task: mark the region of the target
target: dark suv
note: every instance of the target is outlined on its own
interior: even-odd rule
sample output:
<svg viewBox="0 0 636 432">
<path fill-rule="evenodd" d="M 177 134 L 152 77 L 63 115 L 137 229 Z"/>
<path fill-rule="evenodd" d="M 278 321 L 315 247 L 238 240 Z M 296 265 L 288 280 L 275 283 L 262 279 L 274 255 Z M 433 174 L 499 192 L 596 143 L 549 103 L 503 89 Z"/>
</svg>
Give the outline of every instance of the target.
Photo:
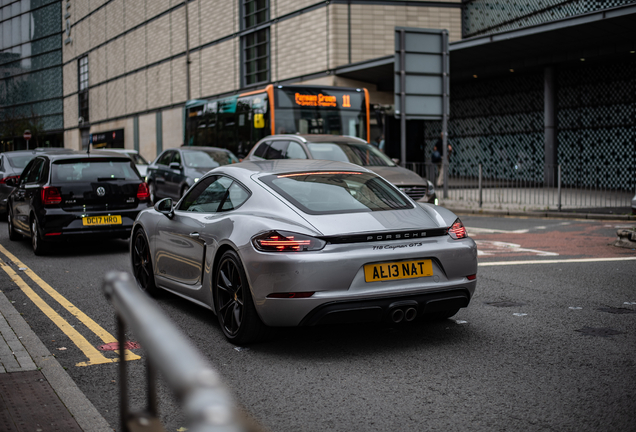
<svg viewBox="0 0 636 432">
<path fill-rule="evenodd" d="M 141 178 L 132 160 L 127 156 L 96 152 L 88 154 L 69 150 L 46 154 L 39 154 L 26 166 L 7 202 L 9 239 L 17 240 L 23 235 L 30 237 L 34 253 L 40 255 L 47 252 L 52 243 L 79 237 L 128 238 L 134 221 L 138 213 L 149 205 L 149 195 L 147 185 Z"/>
</svg>

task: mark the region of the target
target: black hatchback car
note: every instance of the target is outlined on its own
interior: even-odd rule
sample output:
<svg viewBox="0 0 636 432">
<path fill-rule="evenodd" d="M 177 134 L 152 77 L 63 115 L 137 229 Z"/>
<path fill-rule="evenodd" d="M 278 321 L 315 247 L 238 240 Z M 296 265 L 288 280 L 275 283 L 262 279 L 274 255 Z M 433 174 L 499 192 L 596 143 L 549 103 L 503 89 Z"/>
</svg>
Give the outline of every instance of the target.
<svg viewBox="0 0 636 432">
<path fill-rule="evenodd" d="M 151 203 L 156 202 L 160 199 L 169 197 L 177 201 L 184 195 L 187 190 L 210 170 L 222 165 L 226 165 L 239 162 L 238 158 L 229 150 L 213 147 L 182 146 L 182 147 L 165 150 L 148 167 L 146 177 L 149 187 Z"/>
<path fill-rule="evenodd" d="M 38 255 L 46 253 L 54 242 L 82 237 L 127 238 L 138 213 L 149 205 L 149 195 L 147 185 L 141 178 L 132 160 L 127 156 L 96 152 L 88 154 L 70 150 L 37 155 L 25 168 L 7 202 L 9 239 L 18 240 L 22 235 L 30 237 L 34 253 Z"/>
</svg>

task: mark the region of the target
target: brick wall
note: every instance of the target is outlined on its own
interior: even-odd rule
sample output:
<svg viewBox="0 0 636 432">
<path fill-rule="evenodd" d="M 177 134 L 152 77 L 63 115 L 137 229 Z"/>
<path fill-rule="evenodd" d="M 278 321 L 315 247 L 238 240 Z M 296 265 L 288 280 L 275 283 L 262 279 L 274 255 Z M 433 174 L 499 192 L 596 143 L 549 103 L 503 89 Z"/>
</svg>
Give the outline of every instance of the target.
<svg viewBox="0 0 636 432">
<path fill-rule="evenodd" d="M 169 117 L 176 126 L 164 127 L 164 147 L 182 141 L 182 114 L 177 115 L 170 110 L 180 111 L 187 97 L 185 15 L 183 0 L 76 0 L 72 7 L 72 43 L 63 46 L 64 76 L 64 128 L 77 128 L 77 58 L 89 52 L 90 118 L 94 130 L 100 127 L 97 122 L 105 122 L 116 117 L 144 117 L 145 128 L 154 127 L 154 110 L 170 111 Z M 312 5 L 318 8 L 270 24 L 270 69 L 272 82 L 323 72 L 349 63 L 349 20 L 351 24 L 351 62 L 357 62 L 393 54 L 394 26 L 449 28 L 451 41 L 459 39 L 461 34 L 461 10 L 457 9 L 429 6 L 371 5 L 322 4 L 317 0 L 270 0 L 270 18 L 283 17 Z M 240 23 L 239 2 L 226 0 L 195 0 L 188 3 L 190 59 L 190 98 L 203 98 L 240 90 Z M 155 133 L 153 129 L 151 142 L 144 155 L 155 154 Z M 133 135 L 125 131 L 126 141 Z"/>
<path fill-rule="evenodd" d="M 281 80 L 292 77 L 322 71 L 327 69 L 328 52 L 327 47 L 327 10 L 322 8 L 300 15 L 293 19 L 281 21 L 273 31 L 272 42 L 277 53 L 273 67 L 278 73 L 277 79 Z"/>
</svg>

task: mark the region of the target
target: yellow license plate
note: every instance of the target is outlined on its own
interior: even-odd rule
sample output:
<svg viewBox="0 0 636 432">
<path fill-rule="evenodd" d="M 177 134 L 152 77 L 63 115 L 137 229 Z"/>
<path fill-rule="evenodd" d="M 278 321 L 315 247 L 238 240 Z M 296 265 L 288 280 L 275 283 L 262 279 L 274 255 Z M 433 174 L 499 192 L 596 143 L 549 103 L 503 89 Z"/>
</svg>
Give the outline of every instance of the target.
<svg viewBox="0 0 636 432">
<path fill-rule="evenodd" d="M 92 226 L 97 225 L 113 225 L 122 224 L 122 220 L 120 215 L 109 215 L 105 216 L 99 216 L 83 217 L 83 225 L 88 226 L 88 225 Z"/>
<path fill-rule="evenodd" d="M 364 266 L 365 278 L 365 282 L 370 282 L 383 281 L 431 276 L 433 275 L 432 261 L 429 259 L 424 260 L 410 261 L 401 262 L 374 264 L 369 264 Z"/>
</svg>

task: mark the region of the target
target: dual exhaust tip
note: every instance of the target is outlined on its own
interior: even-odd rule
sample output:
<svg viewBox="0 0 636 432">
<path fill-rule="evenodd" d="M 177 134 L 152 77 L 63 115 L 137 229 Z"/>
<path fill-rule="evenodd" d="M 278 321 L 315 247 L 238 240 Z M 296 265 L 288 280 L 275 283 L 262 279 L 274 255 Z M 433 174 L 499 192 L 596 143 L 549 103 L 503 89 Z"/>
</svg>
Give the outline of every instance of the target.
<svg viewBox="0 0 636 432">
<path fill-rule="evenodd" d="M 394 323 L 400 323 L 404 321 L 408 322 L 412 322 L 417 316 L 417 311 L 416 307 L 409 306 L 407 307 L 395 307 L 390 309 L 389 316 L 390 321 Z"/>
</svg>

